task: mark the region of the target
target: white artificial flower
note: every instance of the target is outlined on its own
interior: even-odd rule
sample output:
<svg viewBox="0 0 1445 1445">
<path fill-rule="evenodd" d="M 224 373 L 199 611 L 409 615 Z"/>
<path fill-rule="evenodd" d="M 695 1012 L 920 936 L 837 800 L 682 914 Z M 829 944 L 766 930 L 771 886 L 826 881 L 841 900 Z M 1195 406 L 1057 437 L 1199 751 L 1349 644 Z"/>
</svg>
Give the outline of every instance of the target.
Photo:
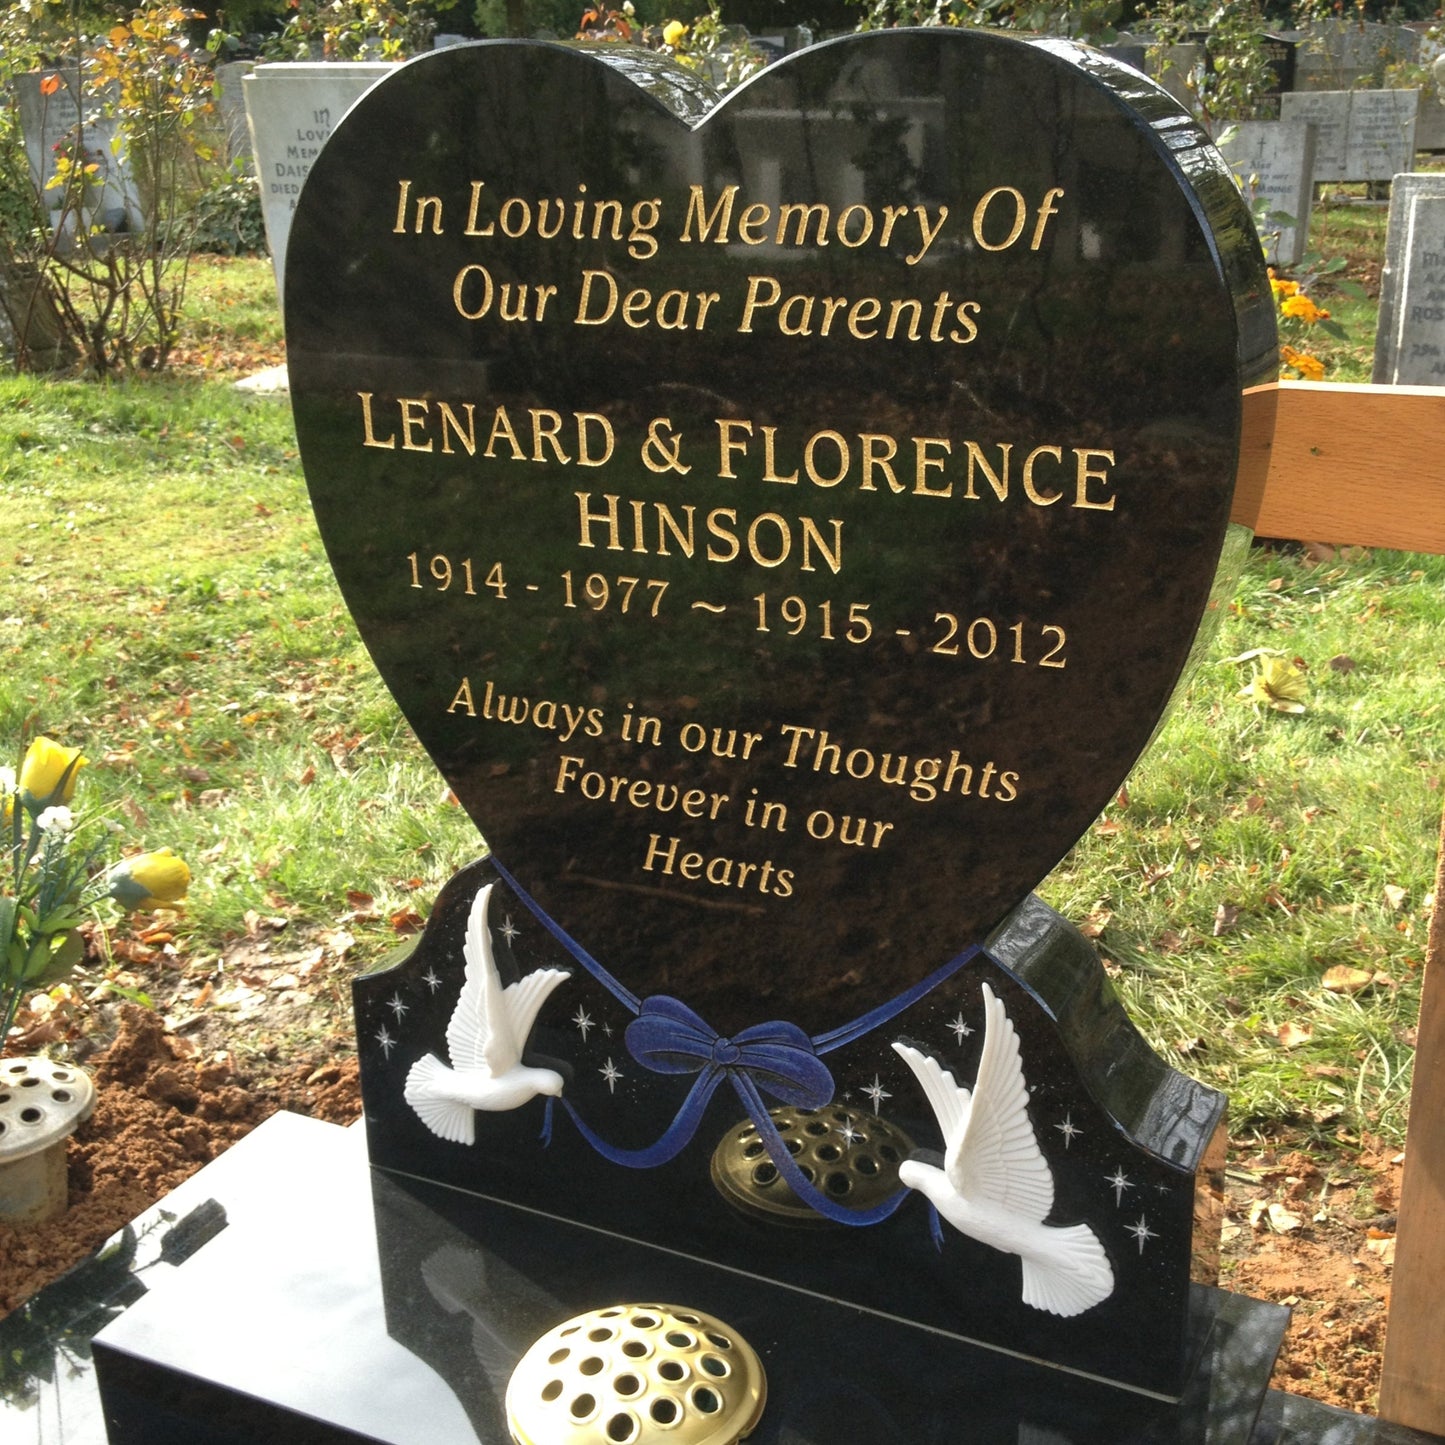
<svg viewBox="0 0 1445 1445">
<path fill-rule="evenodd" d="M 38 828 L 42 831 L 48 831 L 53 828 L 63 832 L 69 832 L 74 824 L 72 809 L 64 805 L 52 805 L 41 812 L 36 820 Z"/>
</svg>

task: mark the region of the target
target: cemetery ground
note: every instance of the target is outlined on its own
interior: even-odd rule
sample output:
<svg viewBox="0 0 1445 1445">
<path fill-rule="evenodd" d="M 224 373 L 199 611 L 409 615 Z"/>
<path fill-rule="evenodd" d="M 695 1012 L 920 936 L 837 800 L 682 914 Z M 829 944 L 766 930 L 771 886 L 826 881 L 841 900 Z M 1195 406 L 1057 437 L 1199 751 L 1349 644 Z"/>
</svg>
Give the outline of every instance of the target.
<svg viewBox="0 0 1445 1445">
<path fill-rule="evenodd" d="M 9 1051 L 62 1050 L 98 1070 L 99 1108 L 72 1145 L 72 1211 L 24 1238 L 0 1228 L 1 1313 L 279 1106 L 346 1121 L 358 1111 L 348 983 L 413 937 L 443 881 L 477 852 L 477 839 L 377 680 L 342 603 L 311 519 L 285 399 L 236 391 L 233 380 L 283 358 L 268 263 L 199 260 L 175 376 L 110 388 L 29 378 L 0 379 L 0 731 L 14 751 L 22 728 L 85 748 L 87 798 L 126 828 L 185 856 L 194 874 L 187 910 L 97 921 L 77 978 L 27 1002 Z M 1257 545 L 1217 613 L 1218 633 L 1180 704 L 1116 800 L 1047 882 L 1045 897 L 1093 937 L 1132 1016 L 1170 1062 L 1230 1094 L 1231 1145 L 1223 1284 L 1296 1307 L 1276 1383 L 1341 1405 L 1370 1409 L 1378 1380 L 1414 1039 L 1445 779 L 1439 712 L 1445 656 L 1445 558 L 1293 545 Z M 1327 206 L 1315 214 L 1313 241 L 1375 295 L 1386 213 Z M 1324 350 L 1336 381 L 1368 378 L 1372 305 L 1321 296 L 1352 333 Z"/>
</svg>

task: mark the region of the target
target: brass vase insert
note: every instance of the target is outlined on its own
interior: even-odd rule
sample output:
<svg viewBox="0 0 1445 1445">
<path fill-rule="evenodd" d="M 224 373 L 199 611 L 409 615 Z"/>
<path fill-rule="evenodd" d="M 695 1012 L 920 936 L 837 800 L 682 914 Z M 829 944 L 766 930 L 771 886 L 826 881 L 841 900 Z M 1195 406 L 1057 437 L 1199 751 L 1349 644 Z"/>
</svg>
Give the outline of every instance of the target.
<svg viewBox="0 0 1445 1445">
<path fill-rule="evenodd" d="M 67 1204 L 67 1143 L 70 1133 L 92 1112 L 94 1097 L 93 1083 L 82 1070 L 41 1057 L 0 1060 L 0 1221 L 18 1227 L 36 1225 L 64 1211 Z"/>
</svg>

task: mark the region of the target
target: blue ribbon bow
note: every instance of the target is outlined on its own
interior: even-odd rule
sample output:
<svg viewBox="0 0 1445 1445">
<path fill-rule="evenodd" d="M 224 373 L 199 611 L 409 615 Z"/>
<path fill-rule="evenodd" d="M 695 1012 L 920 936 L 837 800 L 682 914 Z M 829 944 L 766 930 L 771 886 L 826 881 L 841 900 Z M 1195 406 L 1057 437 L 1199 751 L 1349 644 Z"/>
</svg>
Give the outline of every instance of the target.
<svg viewBox="0 0 1445 1445">
<path fill-rule="evenodd" d="M 609 1161 L 630 1168 L 654 1168 L 672 1161 L 692 1140 L 714 1091 L 725 1078 L 732 1084 L 780 1175 L 799 1198 L 823 1216 L 855 1227 L 877 1224 L 891 1215 L 908 1195 L 906 1188 L 870 1209 L 848 1209 L 825 1195 L 803 1175 L 770 1117 L 762 1091 L 794 1108 L 823 1108 L 834 1100 L 835 1083 L 819 1055 L 856 1040 L 901 1013 L 958 970 L 981 950 L 973 945 L 911 987 L 858 1019 L 813 1038 L 790 1021 L 773 1021 L 751 1026 L 732 1037 L 720 1035 L 692 1009 L 676 998 L 658 994 L 640 1001 L 559 926 L 493 856 L 492 862 L 499 876 L 562 947 L 635 1016 L 623 1036 L 630 1055 L 651 1072 L 698 1076 L 670 1125 L 651 1146 L 633 1150 L 616 1148 L 593 1131 L 565 1095 L 560 1102 L 588 1144 Z"/>
<path fill-rule="evenodd" d="M 654 996 L 643 1000 L 638 1017 L 625 1028 L 625 1045 L 637 1061 L 655 1072 L 677 1074 L 738 1071 L 746 1075 L 763 1091 L 786 1104 L 801 1108 L 821 1108 L 833 1100 L 834 1084 L 831 1073 L 816 1054 L 812 1040 L 796 1025 L 779 1020 L 749 1027 L 732 1038 L 719 1035 L 687 1005 L 672 997 Z"/>
</svg>

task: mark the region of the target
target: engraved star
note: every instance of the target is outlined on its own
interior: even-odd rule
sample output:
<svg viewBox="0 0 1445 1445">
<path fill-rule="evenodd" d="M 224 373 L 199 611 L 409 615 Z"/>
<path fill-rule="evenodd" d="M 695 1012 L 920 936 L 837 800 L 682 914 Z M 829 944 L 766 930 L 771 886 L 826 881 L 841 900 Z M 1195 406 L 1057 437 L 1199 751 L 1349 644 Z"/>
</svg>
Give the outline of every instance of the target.
<svg viewBox="0 0 1445 1445">
<path fill-rule="evenodd" d="M 1126 1232 L 1135 1237 L 1138 1243 L 1139 1254 L 1142 1254 L 1147 1240 L 1157 1238 L 1158 1234 L 1149 1228 L 1145 1216 L 1141 1213 L 1139 1219 L 1133 1224 L 1126 1227 Z"/>
<path fill-rule="evenodd" d="M 964 1039 L 972 1034 L 974 1030 L 964 1019 L 961 1010 L 956 1018 L 949 1023 L 948 1027 L 954 1034 L 957 1043 L 961 1043 Z"/>
<path fill-rule="evenodd" d="M 582 1036 L 583 1042 L 585 1043 L 589 1029 L 596 1026 L 584 1007 L 580 1005 L 571 1020 L 577 1027 Z"/>
<path fill-rule="evenodd" d="M 1155 1191 L 1161 1195 L 1169 1193 L 1170 1187 L 1168 1183 L 1162 1181 L 1155 1184 Z"/>
<path fill-rule="evenodd" d="M 422 980 L 428 987 L 430 991 L 434 994 L 441 985 L 442 981 L 433 968 L 429 966 L 428 971 L 422 976 Z"/>
<path fill-rule="evenodd" d="M 601 1026 L 604 1034 L 607 1038 L 611 1038 L 613 1035 L 613 1031 L 612 1027 L 609 1023 L 603 1022 Z"/>
<path fill-rule="evenodd" d="M 854 1127 L 852 1121 L 848 1120 L 841 1125 L 836 1126 L 836 1130 L 840 1135 L 845 1145 L 849 1147 L 866 1137 Z"/>
<path fill-rule="evenodd" d="M 623 1077 L 622 1072 L 615 1065 L 610 1055 L 604 1064 L 598 1071 L 607 1083 L 610 1093 L 615 1094 L 616 1083 Z"/>
<path fill-rule="evenodd" d="M 1124 1191 L 1135 1187 L 1124 1173 L 1121 1166 L 1116 1166 L 1114 1173 L 1105 1177 L 1107 1183 L 1114 1189 L 1116 1196 L 1116 1207 L 1121 1206 Z"/>
<path fill-rule="evenodd" d="M 1056 1130 L 1060 1131 L 1064 1136 L 1066 1150 L 1069 1148 L 1074 1138 L 1080 1136 L 1082 1132 L 1072 1121 L 1072 1117 L 1070 1112 L 1063 1122 L 1055 1125 Z"/>
<path fill-rule="evenodd" d="M 862 1090 L 863 1094 L 871 1101 L 876 1115 L 879 1113 L 881 1102 L 885 1099 L 892 1097 L 890 1092 L 882 1086 L 879 1077 L 876 1073 L 873 1083 Z"/>
<path fill-rule="evenodd" d="M 382 1049 L 385 1058 L 389 1060 L 390 1054 L 398 1041 L 389 1032 L 384 1023 L 379 1027 L 373 1037 Z"/>
<path fill-rule="evenodd" d="M 506 915 L 499 930 L 510 945 L 519 936 L 520 930 L 515 927 L 510 915 Z"/>
<path fill-rule="evenodd" d="M 409 1010 L 410 1006 L 403 1001 L 398 991 L 387 1002 L 387 1006 L 391 1008 L 398 1023 Z"/>
</svg>

